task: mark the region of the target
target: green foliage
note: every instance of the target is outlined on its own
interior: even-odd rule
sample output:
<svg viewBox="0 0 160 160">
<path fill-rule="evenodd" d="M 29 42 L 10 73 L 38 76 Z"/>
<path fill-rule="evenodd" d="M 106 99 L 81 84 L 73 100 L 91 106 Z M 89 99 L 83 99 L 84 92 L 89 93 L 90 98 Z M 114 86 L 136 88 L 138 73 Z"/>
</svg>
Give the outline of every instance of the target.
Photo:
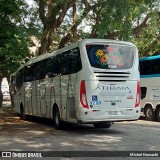
<svg viewBox="0 0 160 160">
<path fill-rule="evenodd" d="M 145 27 L 140 30 L 139 34 L 135 35 L 133 39 L 131 40 L 138 46 L 139 50 L 139 53 L 141 57 L 144 57 L 149 56 L 157 52 L 160 54 L 160 18 L 159 11 L 158 11 L 155 9 L 150 12 L 150 13 L 148 21 Z"/>
<path fill-rule="evenodd" d="M 25 25 L 22 24 L 22 19 L 21 15 L 22 15 L 21 5 L 23 5 L 23 1 L 17 0 L 1 0 L 0 3 L 0 18 L 1 16 L 0 23 L 0 71 L 3 76 L 7 76 L 13 72 L 14 72 L 25 57 L 29 55 L 28 48 L 29 42 L 29 38 L 27 35 L 27 31 Z"/>
<path fill-rule="evenodd" d="M 142 1 L 136 0 L 138 1 L 132 0 L 114 0 L 114 4 L 112 0 L 106 0 L 108 1 L 104 1 L 94 9 L 94 13 L 98 13 L 95 16 L 99 18 L 99 22 L 94 24 L 96 25 L 93 27 L 93 31 L 96 32 L 98 37 L 101 38 L 108 37 L 106 38 L 114 39 L 125 40 L 134 42 L 138 47 L 140 55 L 141 56 L 149 55 L 154 53 L 159 47 L 158 37 L 160 36 L 160 18 L 159 14 L 160 10 L 159 11 L 160 5 L 160 1 L 156 0 L 140 0 Z M 156 41 L 158 42 L 154 42 L 154 40 Z M 151 44 L 154 43 L 154 45 Z"/>
<path fill-rule="evenodd" d="M 82 16 L 84 8 L 84 5 L 82 4 L 82 0 L 76 0 L 77 16 L 81 22 L 84 19 L 85 24 L 80 24 L 76 31 L 79 39 L 91 37 L 98 38 L 116 39 L 120 40 L 131 41 L 136 44 L 139 50 L 139 56 L 147 56 L 152 54 L 159 50 L 160 44 L 159 38 L 160 34 L 160 1 L 158 0 L 114 0 L 113 4 L 113 0 L 97 1 L 95 0 L 89 1 L 90 11 L 85 18 Z M 65 35 L 74 24 L 72 20 L 72 8 L 67 13 L 65 18 L 61 25 L 56 32 L 55 36 L 57 41 L 56 45 L 63 36 L 65 32 Z M 88 34 L 86 31 L 84 32 L 86 25 L 91 26 L 91 32 L 89 29 Z M 61 3 L 58 0 L 56 4 L 57 5 Z M 70 38 L 70 42 L 72 42 L 72 38 Z M 55 12 L 58 13 L 60 12 Z M 53 14 L 56 15 L 58 14 Z"/>
<path fill-rule="evenodd" d="M 140 56 L 145 56 L 150 55 L 159 50 L 160 46 L 160 10 L 160 4 L 159 0 L 109 0 L 99 1 L 93 0 L 89 1 L 81 0 L 75 0 L 76 10 L 76 19 L 73 21 L 73 6 L 67 9 L 67 11 L 62 22 L 58 21 L 58 18 L 64 10 L 66 5 L 73 1 L 59 0 L 55 1 L 51 0 L 33 0 L 34 4 L 29 6 L 24 0 L 0 0 L 0 71 L 5 75 L 7 75 L 16 69 L 25 57 L 29 57 L 28 47 L 31 46 L 30 40 L 30 36 L 36 36 L 41 42 L 42 36 L 47 26 L 54 34 L 45 34 L 51 36 L 52 36 L 53 42 L 51 45 L 51 50 L 55 50 L 62 39 L 68 34 L 72 34 L 76 32 L 78 39 L 87 38 L 92 36 L 96 38 L 106 38 L 124 40 L 131 41 L 137 45 L 139 50 Z M 40 20 L 39 9 L 39 5 L 41 1 L 44 6 L 44 17 Z M 73 34 L 66 45 L 75 41 Z M 86 3 L 90 4 L 86 11 L 89 12 L 85 15 Z M 91 30 L 86 31 L 86 25 L 90 26 Z M 75 25 L 75 21 L 78 25 L 72 28 Z M 56 23 L 62 23 L 59 25 Z M 41 21 L 43 19 L 43 24 Z"/>
</svg>

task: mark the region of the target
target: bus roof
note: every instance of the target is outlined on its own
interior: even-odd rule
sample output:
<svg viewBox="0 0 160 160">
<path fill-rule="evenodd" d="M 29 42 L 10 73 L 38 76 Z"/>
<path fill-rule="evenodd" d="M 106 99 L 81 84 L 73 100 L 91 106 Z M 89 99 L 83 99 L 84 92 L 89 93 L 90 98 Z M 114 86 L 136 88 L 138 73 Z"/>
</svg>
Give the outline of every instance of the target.
<svg viewBox="0 0 160 160">
<path fill-rule="evenodd" d="M 104 39 L 84 39 L 80 41 L 70 45 L 63 48 L 50 53 L 45 53 L 39 56 L 35 57 L 31 59 L 27 62 L 26 63 L 21 65 L 17 71 L 18 71 L 25 67 L 26 66 L 28 66 L 32 64 L 47 58 L 50 57 L 51 57 L 58 54 L 62 52 L 64 52 L 74 47 L 74 48 L 78 46 L 80 42 L 81 43 L 106 43 L 106 42 L 110 43 L 125 44 L 137 47 L 132 43 L 130 42 L 116 40 Z"/>
<path fill-rule="evenodd" d="M 160 55 L 156 55 L 158 56 L 152 56 L 139 58 L 139 61 L 143 61 L 147 60 L 158 59 L 160 58 Z"/>
<path fill-rule="evenodd" d="M 122 41 L 118 40 L 104 39 L 97 39 L 93 38 L 95 39 L 84 39 L 79 42 L 90 43 L 104 43 L 108 42 L 111 43 L 124 44 L 135 46 L 132 42 Z"/>
</svg>

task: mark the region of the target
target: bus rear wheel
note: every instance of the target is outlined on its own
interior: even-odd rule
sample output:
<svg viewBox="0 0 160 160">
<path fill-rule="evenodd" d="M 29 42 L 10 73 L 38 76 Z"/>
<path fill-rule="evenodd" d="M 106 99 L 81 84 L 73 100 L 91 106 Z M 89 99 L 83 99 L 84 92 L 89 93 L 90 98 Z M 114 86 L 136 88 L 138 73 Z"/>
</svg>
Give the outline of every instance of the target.
<svg viewBox="0 0 160 160">
<path fill-rule="evenodd" d="M 111 123 L 95 123 L 93 124 L 94 128 L 110 128 L 111 127 Z"/>
<path fill-rule="evenodd" d="M 54 125 L 56 129 L 61 129 L 62 127 L 62 122 L 60 118 L 60 116 L 59 109 L 57 107 L 54 109 L 53 116 Z"/>
<path fill-rule="evenodd" d="M 160 107 L 158 108 L 156 114 L 157 112 L 157 121 L 159 121 L 160 123 Z"/>
<path fill-rule="evenodd" d="M 148 106 L 147 108 L 146 106 L 145 112 L 145 116 L 146 120 L 151 121 L 155 119 L 155 113 L 152 108 L 153 107 Z"/>
</svg>

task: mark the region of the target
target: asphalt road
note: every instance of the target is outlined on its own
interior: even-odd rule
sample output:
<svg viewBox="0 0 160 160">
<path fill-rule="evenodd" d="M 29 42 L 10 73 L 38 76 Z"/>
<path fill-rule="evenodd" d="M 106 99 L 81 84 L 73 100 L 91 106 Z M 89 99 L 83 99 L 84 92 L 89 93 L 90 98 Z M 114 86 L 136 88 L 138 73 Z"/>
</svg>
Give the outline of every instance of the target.
<svg viewBox="0 0 160 160">
<path fill-rule="evenodd" d="M 44 151 L 92 151 L 88 153 L 95 155 L 96 151 L 117 151 L 114 153 L 118 154 L 119 158 L 113 157 L 108 159 L 122 159 L 128 160 L 133 159 L 158 159 L 160 158 L 146 157 L 121 157 L 121 151 L 140 151 L 144 152 L 149 151 L 160 151 L 160 122 L 150 122 L 143 119 L 137 121 L 123 122 L 116 123 L 112 125 L 110 129 L 96 129 L 91 125 L 82 125 L 78 126 L 74 125 L 68 125 L 62 130 L 56 130 L 53 126 L 51 120 L 44 119 L 31 117 L 26 121 L 21 120 L 17 117 L 13 117 L 15 118 L 8 119 L 3 122 L 0 122 L 0 151 L 35 151 L 39 152 Z M 50 158 L 45 157 L 43 158 L 35 158 L 36 160 L 39 159 L 43 160 L 54 159 L 66 160 L 71 159 L 84 159 L 88 160 L 107 159 L 109 157 L 81 157 L 77 157 L 67 156 L 63 156 L 58 158 L 54 157 Z M 33 158 L 22 158 L 25 159 L 35 159 Z M 20 159 L 18 158 L 8 158 L 11 159 Z M 0 158 L 2 160 L 5 158 Z M 100 152 L 97 153 L 100 154 Z"/>
</svg>

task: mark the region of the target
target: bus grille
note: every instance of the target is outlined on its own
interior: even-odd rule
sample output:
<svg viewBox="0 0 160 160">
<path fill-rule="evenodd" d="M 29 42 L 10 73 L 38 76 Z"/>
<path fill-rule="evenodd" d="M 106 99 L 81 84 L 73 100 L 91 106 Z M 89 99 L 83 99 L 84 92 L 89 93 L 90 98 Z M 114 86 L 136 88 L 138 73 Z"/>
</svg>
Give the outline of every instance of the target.
<svg viewBox="0 0 160 160">
<path fill-rule="evenodd" d="M 110 80 L 115 81 L 124 81 L 128 79 L 130 75 L 130 72 L 94 72 L 95 76 L 97 77 L 99 81 L 112 81 Z"/>
</svg>

